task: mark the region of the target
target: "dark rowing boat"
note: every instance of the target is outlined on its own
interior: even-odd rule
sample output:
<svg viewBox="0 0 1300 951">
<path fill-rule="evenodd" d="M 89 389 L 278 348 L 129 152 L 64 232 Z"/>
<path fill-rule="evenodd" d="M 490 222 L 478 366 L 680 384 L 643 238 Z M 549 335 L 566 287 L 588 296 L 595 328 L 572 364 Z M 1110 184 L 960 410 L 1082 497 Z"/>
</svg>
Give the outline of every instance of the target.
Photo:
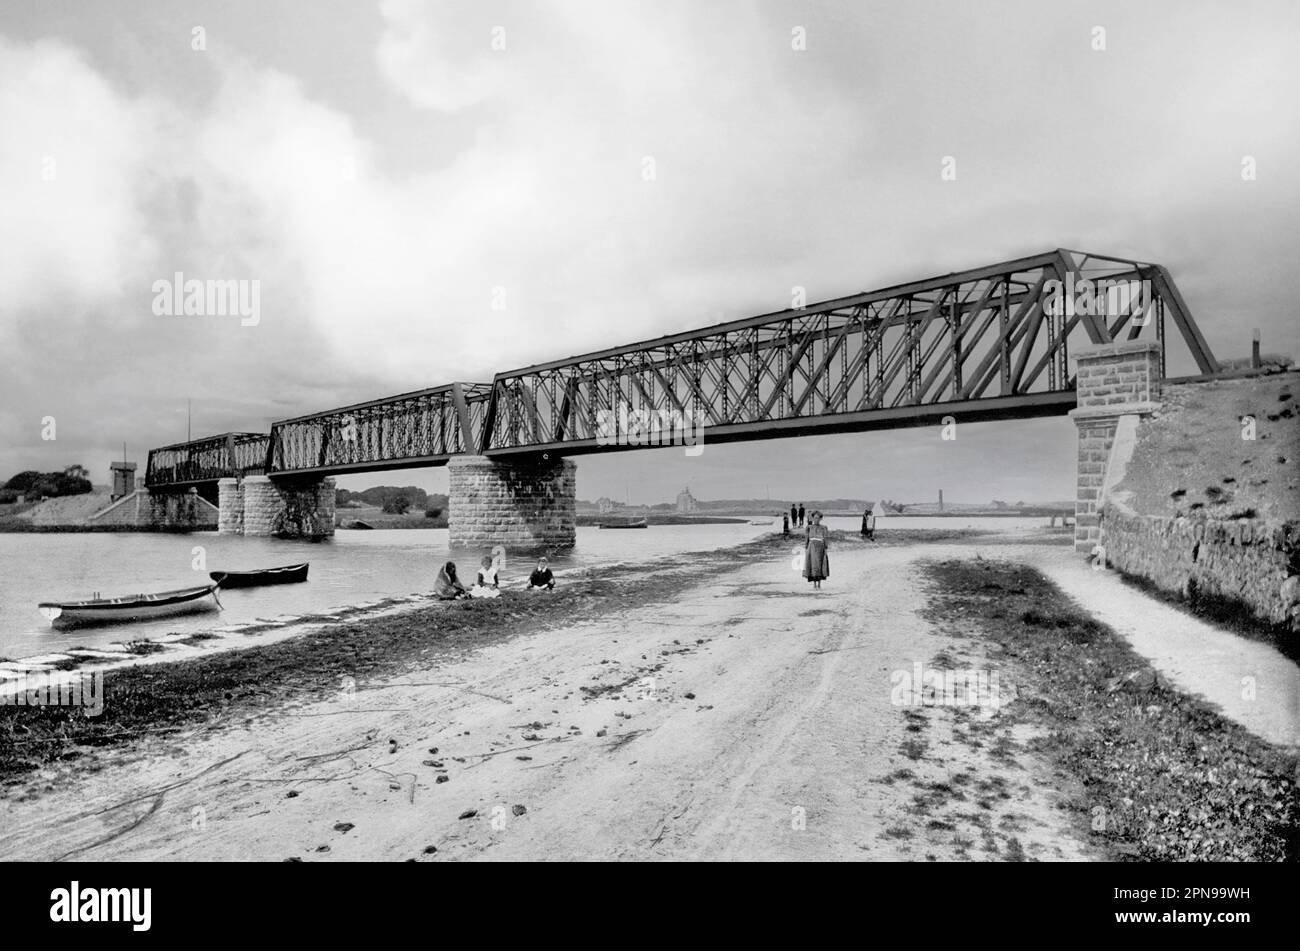
<svg viewBox="0 0 1300 951">
<path fill-rule="evenodd" d="M 150 594 L 139 594 L 114 598 L 98 598 L 69 602 L 42 602 L 37 607 L 54 628 L 115 623 L 169 616 L 198 611 L 217 610 L 220 606 L 216 594 L 218 584 Z"/>
<path fill-rule="evenodd" d="M 633 520 L 622 522 L 601 522 L 598 526 L 599 529 L 643 529 L 648 527 L 648 522 L 645 518 L 637 520 Z"/>
<path fill-rule="evenodd" d="M 223 589 L 303 582 L 307 580 L 309 562 L 292 565 L 248 571 L 210 572 L 209 576 Z"/>
</svg>

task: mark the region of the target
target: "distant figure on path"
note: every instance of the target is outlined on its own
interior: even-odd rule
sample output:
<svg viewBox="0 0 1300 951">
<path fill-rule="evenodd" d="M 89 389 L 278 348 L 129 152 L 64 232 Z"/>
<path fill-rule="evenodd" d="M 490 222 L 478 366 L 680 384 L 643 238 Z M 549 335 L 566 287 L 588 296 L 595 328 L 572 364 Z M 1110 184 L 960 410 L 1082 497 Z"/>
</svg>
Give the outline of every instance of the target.
<svg viewBox="0 0 1300 951">
<path fill-rule="evenodd" d="M 789 519 L 791 525 L 798 528 L 798 513 L 796 505 L 793 502 L 790 508 Z"/>
<path fill-rule="evenodd" d="M 788 536 L 790 533 L 790 517 L 784 514 L 782 515 L 783 522 L 783 528 L 782 532 L 783 536 Z"/>
<path fill-rule="evenodd" d="M 798 507 L 798 518 L 797 525 L 801 526 L 805 525 L 805 507 L 801 502 Z"/>
<path fill-rule="evenodd" d="M 452 600 L 469 596 L 469 594 L 457 578 L 455 562 L 448 561 L 439 572 L 435 580 L 434 593 L 439 599 Z"/>
<path fill-rule="evenodd" d="M 549 568 L 547 559 L 543 557 L 538 560 L 537 567 L 530 573 L 528 591 L 540 590 L 553 590 L 555 585 L 553 574 Z"/>
<path fill-rule="evenodd" d="M 481 567 L 477 574 L 476 583 L 469 593 L 472 598 L 495 598 L 500 596 L 497 569 L 491 556 L 484 556 L 481 560 Z"/>
<path fill-rule="evenodd" d="M 862 519 L 861 534 L 864 538 L 871 539 L 874 537 L 875 523 L 875 517 L 869 508 L 864 510 Z"/>
<path fill-rule="evenodd" d="M 813 584 L 815 590 L 821 590 L 821 581 L 829 577 L 829 564 L 827 549 L 828 530 L 821 524 L 822 516 L 821 511 L 813 511 L 811 515 L 806 535 L 804 577 Z"/>
</svg>

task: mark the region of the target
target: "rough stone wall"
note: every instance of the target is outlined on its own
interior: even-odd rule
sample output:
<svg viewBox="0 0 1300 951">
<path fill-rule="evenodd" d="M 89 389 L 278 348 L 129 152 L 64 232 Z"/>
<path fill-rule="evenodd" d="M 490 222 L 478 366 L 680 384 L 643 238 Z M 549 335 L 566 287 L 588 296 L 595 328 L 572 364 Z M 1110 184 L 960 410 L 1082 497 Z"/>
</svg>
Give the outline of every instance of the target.
<svg viewBox="0 0 1300 951">
<path fill-rule="evenodd" d="M 1241 607 L 1261 621 L 1300 632 L 1300 522 L 1268 522 L 1250 519 L 1222 520 L 1198 518 L 1151 516 L 1123 512 L 1115 505 L 1104 506 L 1102 546 L 1107 564 L 1121 572 L 1147 579 L 1160 588 L 1193 601 L 1209 599 Z"/>
<path fill-rule="evenodd" d="M 222 534 L 243 534 L 244 504 L 244 490 L 238 479 L 226 478 L 218 482 L 219 500 L 219 510 L 218 531 Z"/>
<path fill-rule="evenodd" d="M 483 456 L 458 456 L 449 461 L 449 530 L 451 547 L 486 547 L 496 545 L 533 550 L 571 548 L 576 537 L 576 464 L 573 460 L 556 458 L 513 462 L 498 462 Z"/>
<path fill-rule="evenodd" d="M 335 480 L 330 477 L 317 481 L 297 482 L 277 482 L 266 476 L 247 476 L 243 483 L 243 534 L 257 536 L 302 537 L 314 538 L 332 536 L 335 528 Z"/>
</svg>

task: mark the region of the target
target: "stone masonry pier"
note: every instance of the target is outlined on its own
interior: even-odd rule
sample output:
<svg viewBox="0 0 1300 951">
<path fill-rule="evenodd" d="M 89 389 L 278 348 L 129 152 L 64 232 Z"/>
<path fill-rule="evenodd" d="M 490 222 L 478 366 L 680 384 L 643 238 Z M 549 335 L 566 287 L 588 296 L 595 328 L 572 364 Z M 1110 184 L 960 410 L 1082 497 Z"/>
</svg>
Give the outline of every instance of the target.
<svg viewBox="0 0 1300 951">
<path fill-rule="evenodd" d="M 573 460 L 544 455 L 517 460 L 501 461 L 473 455 L 455 457 L 449 461 L 449 516 L 450 544 L 452 548 L 502 546 L 532 550 L 573 548 L 576 535 L 576 464 Z"/>
<path fill-rule="evenodd" d="M 1161 396 L 1160 343 L 1136 341 L 1100 346 L 1074 354 L 1078 367 L 1076 379 L 1077 408 L 1070 413 L 1078 429 L 1075 551 L 1090 554 L 1099 543 L 1101 532 L 1101 499 L 1107 485 L 1113 485 L 1123 473 L 1108 471 L 1116 441 L 1127 443 L 1133 441 L 1140 420 L 1159 410 Z M 1127 458 L 1127 453 L 1116 453 L 1119 459 Z"/>
<path fill-rule="evenodd" d="M 266 476 L 247 476 L 241 481 L 232 478 L 220 479 L 218 531 L 223 534 L 301 538 L 317 538 L 333 536 L 335 528 L 335 481 L 332 477 L 303 481 L 274 480 Z"/>
</svg>

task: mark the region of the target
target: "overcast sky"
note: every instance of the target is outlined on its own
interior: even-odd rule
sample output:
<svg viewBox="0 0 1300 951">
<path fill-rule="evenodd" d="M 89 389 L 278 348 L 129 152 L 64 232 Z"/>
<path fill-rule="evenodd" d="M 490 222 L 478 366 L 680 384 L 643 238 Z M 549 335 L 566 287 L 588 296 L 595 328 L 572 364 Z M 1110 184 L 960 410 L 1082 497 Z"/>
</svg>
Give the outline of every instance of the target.
<svg viewBox="0 0 1300 951">
<path fill-rule="evenodd" d="M 105 3 L 5 0 L 0 22 L 0 475 L 83 462 L 100 483 L 123 441 L 142 469 L 147 448 L 185 438 L 187 397 L 194 401 L 194 434 L 266 429 L 271 420 L 456 380 L 488 380 L 497 371 L 786 307 L 796 284 L 814 301 L 1062 246 L 1157 261 L 1170 267 L 1216 356 L 1243 356 L 1257 327 L 1267 350 L 1300 355 L 1296 315 L 1300 142 L 1300 3 L 889 3 L 357 2 L 353 0 Z M 1074 425 L 1057 419 L 964 427 L 952 443 L 927 429 L 713 446 L 694 459 L 675 449 L 579 458 L 579 496 L 666 500 L 686 483 L 697 496 L 884 497 L 967 501 L 1072 498 Z M 152 284 L 174 274 L 261 281 L 261 319 L 155 316 Z M 445 471 L 410 470 L 344 480 L 353 488 L 384 481 L 445 488 Z M 956 159 L 956 181 L 940 179 L 944 156 Z M 57 440 L 41 440 L 44 417 L 56 418 Z M 493 310 L 493 288 L 504 288 L 505 311 Z M 1244 158 L 1254 159 L 1255 181 L 1242 180 Z"/>
</svg>

